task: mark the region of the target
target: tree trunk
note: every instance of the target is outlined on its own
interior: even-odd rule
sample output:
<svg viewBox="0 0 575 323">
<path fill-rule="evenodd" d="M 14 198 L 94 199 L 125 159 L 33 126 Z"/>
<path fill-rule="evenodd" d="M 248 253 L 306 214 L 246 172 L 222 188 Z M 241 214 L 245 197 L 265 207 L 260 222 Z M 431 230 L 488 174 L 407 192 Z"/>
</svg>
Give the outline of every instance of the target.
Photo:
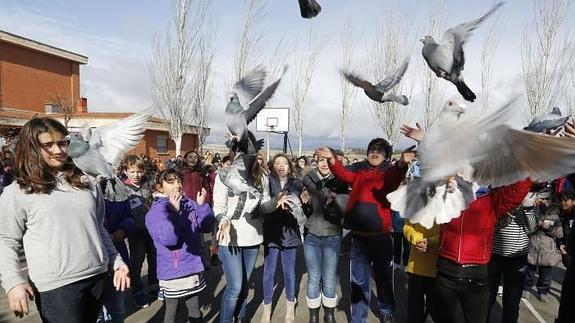
<svg viewBox="0 0 575 323">
<path fill-rule="evenodd" d="M 172 137 L 172 139 L 175 143 L 176 149 L 175 153 L 175 157 L 181 155 L 181 150 L 182 136 L 181 134 L 174 137 Z"/>
<path fill-rule="evenodd" d="M 302 145 L 303 137 L 303 133 L 298 135 L 298 157 L 301 156 L 302 156 Z"/>
</svg>

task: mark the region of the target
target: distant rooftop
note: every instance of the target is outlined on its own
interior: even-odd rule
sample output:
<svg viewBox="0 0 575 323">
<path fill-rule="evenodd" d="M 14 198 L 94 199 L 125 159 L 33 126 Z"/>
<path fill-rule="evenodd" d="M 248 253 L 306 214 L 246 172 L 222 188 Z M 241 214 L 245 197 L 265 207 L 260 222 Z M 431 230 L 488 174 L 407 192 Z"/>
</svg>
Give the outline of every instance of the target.
<svg viewBox="0 0 575 323">
<path fill-rule="evenodd" d="M 7 32 L 0 30 L 0 42 L 5 42 L 36 51 L 37 51 L 68 60 L 82 64 L 88 64 L 88 57 L 66 50 L 62 49 L 30 39 Z"/>
</svg>

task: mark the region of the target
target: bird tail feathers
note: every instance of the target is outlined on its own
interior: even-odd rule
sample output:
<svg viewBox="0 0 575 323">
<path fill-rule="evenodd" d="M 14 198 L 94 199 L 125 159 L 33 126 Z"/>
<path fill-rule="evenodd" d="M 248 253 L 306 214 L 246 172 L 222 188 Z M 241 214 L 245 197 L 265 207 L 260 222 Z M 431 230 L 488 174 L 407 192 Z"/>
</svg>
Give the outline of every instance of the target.
<svg viewBox="0 0 575 323">
<path fill-rule="evenodd" d="M 304 18 L 312 18 L 316 16 L 320 13 L 321 10 L 321 6 L 314 0 L 298 0 L 300 8 L 301 16 Z"/>
<path fill-rule="evenodd" d="M 476 96 L 472 90 L 467 86 L 462 78 L 460 78 L 454 81 L 455 86 L 456 85 L 458 92 L 462 95 L 465 100 L 472 102 L 476 99 Z"/>
</svg>

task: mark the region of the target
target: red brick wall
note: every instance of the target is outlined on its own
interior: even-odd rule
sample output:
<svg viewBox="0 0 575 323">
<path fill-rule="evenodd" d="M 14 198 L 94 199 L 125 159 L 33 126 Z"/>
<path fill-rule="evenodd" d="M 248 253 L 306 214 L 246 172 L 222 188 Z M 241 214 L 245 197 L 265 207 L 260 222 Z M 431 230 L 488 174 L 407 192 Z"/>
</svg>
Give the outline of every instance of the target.
<svg viewBox="0 0 575 323">
<path fill-rule="evenodd" d="M 146 130 L 144 137 L 135 148 L 127 154 L 136 154 L 138 155 L 142 153 L 152 158 L 161 157 L 162 159 L 169 156 L 174 158 L 175 154 L 175 144 L 169 137 L 167 132 L 162 131 L 150 130 Z M 191 134 L 185 134 L 182 139 L 181 154 L 184 155 L 188 151 L 192 150 L 197 149 L 197 135 Z M 164 154 L 158 154 L 158 145 L 157 136 L 162 135 L 168 136 L 168 153 Z"/>
<path fill-rule="evenodd" d="M 44 112 L 44 106 L 56 92 L 67 97 L 71 103 L 78 103 L 80 98 L 79 87 L 79 64 L 46 54 L 0 42 L 0 93 L 2 93 L 2 102 L 6 106 L 32 111 Z"/>
</svg>

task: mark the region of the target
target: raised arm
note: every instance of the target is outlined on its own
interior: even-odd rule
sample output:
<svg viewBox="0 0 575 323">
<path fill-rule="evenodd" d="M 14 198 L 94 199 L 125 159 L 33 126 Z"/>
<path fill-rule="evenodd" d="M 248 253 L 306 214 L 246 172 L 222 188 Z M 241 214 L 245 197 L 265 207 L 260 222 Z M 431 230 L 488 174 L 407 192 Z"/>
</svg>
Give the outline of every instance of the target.
<svg viewBox="0 0 575 323">
<path fill-rule="evenodd" d="M 497 216 L 503 215 L 517 207 L 522 202 L 529 191 L 533 183 L 530 179 L 526 179 L 515 183 L 501 188 L 499 188 L 492 192 L 491 201 L 492 206 Z"/>
</svg>

